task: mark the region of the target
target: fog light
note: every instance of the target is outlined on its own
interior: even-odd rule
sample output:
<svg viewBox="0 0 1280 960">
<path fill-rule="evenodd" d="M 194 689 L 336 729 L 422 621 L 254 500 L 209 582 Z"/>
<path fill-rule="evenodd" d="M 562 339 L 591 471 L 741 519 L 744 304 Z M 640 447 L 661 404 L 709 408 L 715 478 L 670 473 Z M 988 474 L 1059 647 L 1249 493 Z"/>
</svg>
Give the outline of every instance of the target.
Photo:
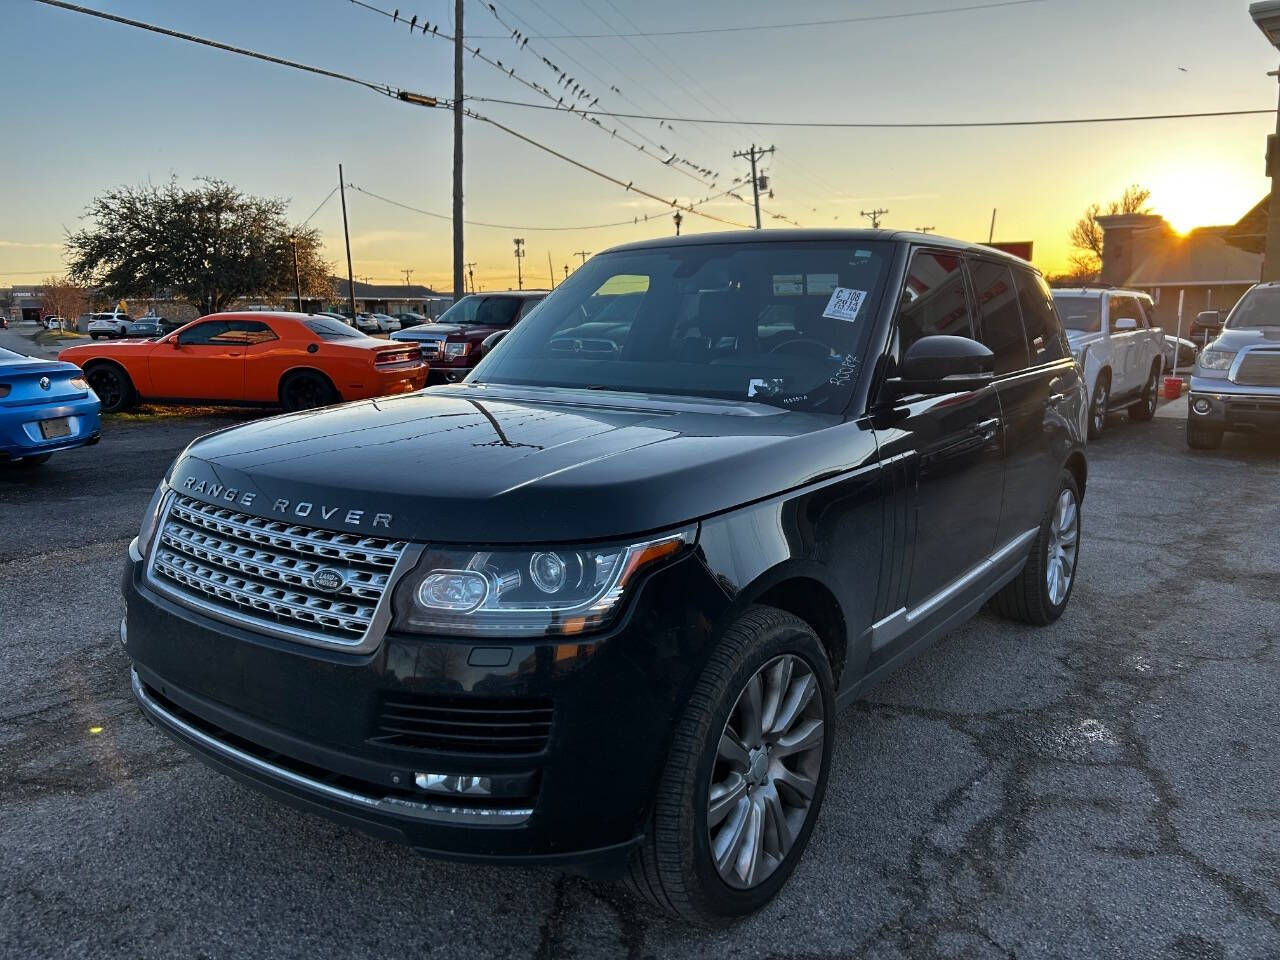
<svg viewBox="0 0 1280 960">
<path fill-rule="evenodd" d="M 416 786 L 425 791 L 449 795 L 490 796 L 492 791 L 492 779 L 488 777 L 416 772 L 414 778 Z"/>
<path fill-rule="evenodd" d="M 1194 400 L 1192 404 L 1192 409 L 1196 414 L 1205 415 L 1211 411 L 1212 405 L 1208 399 L 1202 397 Z"/>
</svg>

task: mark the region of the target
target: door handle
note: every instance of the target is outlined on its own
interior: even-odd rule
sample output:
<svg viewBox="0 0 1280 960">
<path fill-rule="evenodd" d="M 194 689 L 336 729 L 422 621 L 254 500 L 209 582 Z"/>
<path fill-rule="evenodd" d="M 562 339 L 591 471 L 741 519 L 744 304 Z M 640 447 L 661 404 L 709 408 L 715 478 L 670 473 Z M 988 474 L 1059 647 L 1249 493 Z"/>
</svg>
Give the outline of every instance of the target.
<svg viewBox="0 0 1280 960">
<path fill-rule="evenodd" d="M 1050 395 L 1049 395 L 1045 402 L 1045 406 L 1053 406 L 1065 401 L 1068 399 L 1068 395 L 1064 393 L 1055 393 Z"/>
<path fill-rule="evenodd" d="M 992 418 L 978 423 L 972 428 L 972 433 L 985 439 L 990 439 L 994 437 L 1000 429 L 1001 423 L 1000 418 Z"/>
</svg>

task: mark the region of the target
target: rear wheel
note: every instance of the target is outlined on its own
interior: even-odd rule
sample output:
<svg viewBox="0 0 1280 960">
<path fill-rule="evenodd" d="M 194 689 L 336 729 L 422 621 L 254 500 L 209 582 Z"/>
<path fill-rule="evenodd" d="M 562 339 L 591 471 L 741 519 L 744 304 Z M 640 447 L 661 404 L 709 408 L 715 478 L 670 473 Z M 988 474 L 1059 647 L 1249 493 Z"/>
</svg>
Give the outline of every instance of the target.
<svg viewBox="0 0 1280 960">
<path fill-rule="evenodd" d="M 1100 436 L 1105 427 L 1107 404 L 1109 399 L 1110 375 L 1105 371 L 1100 373 L 1090 403 L 1088 431 L 1088 440 L 1095 440 Z"/>
<path fill-rule="evenodd" d="M 340 398 L 336 390 L 328 379 L 321 374 L 311 371 L 302 371 L 291 375 L 282 382 L 280 389 L 281 404 L 286 411 L 294 412 L 322 407 L 337 402 Z"/>
<path fill-rule="evenodd" d="M 1152 419 L 1158 405 L 1160 364 L 1157 360 L 1152 367 L 1149 377 L 1139 400 L 1128 407 L 1128 414 L 1130 421 L 1144 422 Z"/>
<path fill-rule="evenodd" d="M 1221 447 L 1224 435 L 1224 431 L 1220 428 L 1198 424 L 1188 421 L 1187 426 L 1187 442 L 1190 449 L 1203 450 L 1213 450 Z"/>
<path fill-rule="evenodd" d="M 1065 609 L 1073 590 L 1079 554 L 1080 534 L 1080 494 L 1075 478 L 1069 471 L 1063 470 L 1057 492 L 1046 513 L 1023 570 L 992 599 L 992 606 L 1001 617 L 1036 625 L 1044 625 L 1057 620 Z"/>
<path fill-rule="evenodd" d="M 834 713 L 834 683 L 825 651 L 809 626 L 794 616 L 770 607 L 752 607 L 727 629 L 699 679 L 677 727 L 644 842 L 634 856 L 627 881 L 634 892 L 667 913 L 702 924 L 721 925 L 754 912 L 769 902 L 787 881 L 806 846 L 824 796 L 831 754 L 830 724 Z"/>
<path fill-rule="evenodd" d="M 86 379 L 101 402 L 103 413 L 116 413 L 127 409 L 135 404 L 137 399 L 136 392 L 128 375 L 124 370 L 112 363 L 99 363 L 90 366 L 86 371 Z"/>
</svg>

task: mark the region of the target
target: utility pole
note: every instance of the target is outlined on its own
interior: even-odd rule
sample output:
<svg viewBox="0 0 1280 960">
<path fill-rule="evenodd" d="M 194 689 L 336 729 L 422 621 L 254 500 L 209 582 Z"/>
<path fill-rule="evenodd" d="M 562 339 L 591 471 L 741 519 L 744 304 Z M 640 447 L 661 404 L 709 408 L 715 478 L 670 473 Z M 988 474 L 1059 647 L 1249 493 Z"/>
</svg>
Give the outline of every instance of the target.
<svg viewBox="0 0 1280 960">
<path fill-rule="evenodd" d="M 550 279 L 550 285 L 552 290 L 554 290 L 556 284 L 551 254 L 548 249 L 547 255 L 548 257 L 548 264 Z"/>
<path fill-rule="evenodd" d="M 470 292 L 475 294 L 474 267 L 477 265 L 476 262 L 469 262 L 464 265 L 468 273 L 470 280 Z M 464 281 L 464 287 L 463 292 L 466 293 L 466 285 Z"/>
<path fill-rule="evenodd" d="M 464 292 L 463 179 L 463 116 L 464 92 L 463 77 L 464 37 L 463 19 L 465 0 L 455 0 L 454 25 L 453 173 L 453 207 L 452 211 L 453 253 L 453 283 L 455 299 Z"/>
<path fill-rule="evenodd" d="M 521 262 L 525 255 L 524 247 L 525 241 L 523 238 L 514 238 L 514 243 L 515 247 L 514 254 L 516 260 L 518 283 L 518 289 L 522 291 L 522 273 Z"/>
<path fill-rule="evenodd" d="M 340 193 L 343 217 L 344 235 L 348 268 L 349 292 L 350 307 L 353 325 L 357 314 L 353 272 L 346 203 L 345 202 L 345 187 L 342 164 L 338 164 Z"/>
<path fill-rule="evenodd" d="M 294 234 L 290 239 L 292 246 L 293 258 L 295 270 L 295 283 L 297 303 L 297 309 L 299 313 L 303 312 L 299 262 L 297 244 L 298 237 Z"/>
<path fill-rule="evenodd" d="M 870 219 L 872 229 L 879 229 L 881 218 L 891 212 L 887 209 L 881 208 L 877 208 L 870 211 L 861 211 L 860 216 Z"/>
<path fill-rule="evenodd" d="M 761 218 L 759 196 L 762 178 L 757 174 L 757 164 L 765 155 L 774 153 L 775 147 L 771 145 L 768 149 L 757 148 L 753 143 L 748 151 L 734 152 L 732 157 L 742 159 L 749 159 L 751 166 L 751 179 L 755 212 L 756 229 L 761 229 Z"/>
<path fill-rule="evenodd" d="M 585 261 L 592 252 L 583 250 L 582 251 L 578 251 L 573 254 L 574 255 L 580 256 L 583 264 L 585 264 Z"/>
<path fill-rule="evenodd" d="M 410 280 L 411 276 L 414 271 L 412 269 L 404 268 L 400 272 L 404 274 L 405 279 L 406 293 L 409 293 Z"/>
<path fill-rule="evenodd" d="M 988 244 L 992 243 L 994 239 L 994 231 L 996 222 L 997 208 L 993 208 L 991 223 L 989 233 Z"/>
</svg>

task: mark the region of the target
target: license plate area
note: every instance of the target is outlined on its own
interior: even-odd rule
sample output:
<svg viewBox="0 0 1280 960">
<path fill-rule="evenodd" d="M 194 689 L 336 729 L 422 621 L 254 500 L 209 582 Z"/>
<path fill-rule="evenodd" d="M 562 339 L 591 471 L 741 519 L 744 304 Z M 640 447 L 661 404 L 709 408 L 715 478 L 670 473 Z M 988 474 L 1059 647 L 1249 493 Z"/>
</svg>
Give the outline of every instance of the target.
<svg viewBox="0 0 1280 960">
<path fill-rule="evenodd" d="M 40 430 L 43 438 L 47 440 L 70 436 L 71 432 L 71 425 L 68 417 L 63 417 L 40 421 Z"/>
</svg>

